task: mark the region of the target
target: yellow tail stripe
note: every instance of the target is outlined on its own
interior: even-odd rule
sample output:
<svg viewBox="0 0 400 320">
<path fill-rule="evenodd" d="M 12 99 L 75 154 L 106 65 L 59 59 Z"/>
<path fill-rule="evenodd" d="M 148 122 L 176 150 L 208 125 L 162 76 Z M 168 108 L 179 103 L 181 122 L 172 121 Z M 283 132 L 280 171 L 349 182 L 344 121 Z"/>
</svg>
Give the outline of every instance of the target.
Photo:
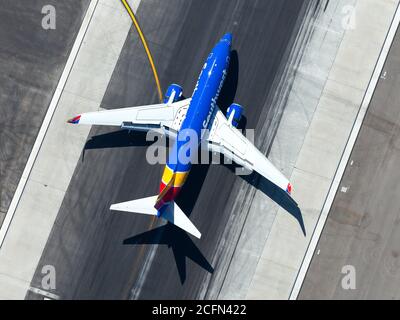
<svg viewBox="0 0 400 320">
<path fill-rule="evenodd" d="M 147 55 L 149 62 L 151 66 L 156 83 L 158 91 L 159 98 L 161 103 L 163 99 L 162 91 L 157 72 L 152 56 L 143 33 L 135 16 L 131 8 L 127 2 L 126 0 L 121 0 L 125 8 L 130 16 L 135 27 L 138 33 L 143 45 Z"/>
<path fill-rule="evenodd" d="M 180 173 L 175 173 L 174 186 L 177 187 L 181 187 L 185 182 L 189 173 L 190 172 L 178 172 Z"/>
<path fill-rule="evenodd" d="M 164 184 L 168 184 L 172 179 L 173 181 L 173 186 L 176 187 L 181 187 L 185 182 L 189 173 L 189 171 L 185 172 L 174 172 L 167 166 L 166 165 L 162 176 L 162 181 Z"/>
</svg>

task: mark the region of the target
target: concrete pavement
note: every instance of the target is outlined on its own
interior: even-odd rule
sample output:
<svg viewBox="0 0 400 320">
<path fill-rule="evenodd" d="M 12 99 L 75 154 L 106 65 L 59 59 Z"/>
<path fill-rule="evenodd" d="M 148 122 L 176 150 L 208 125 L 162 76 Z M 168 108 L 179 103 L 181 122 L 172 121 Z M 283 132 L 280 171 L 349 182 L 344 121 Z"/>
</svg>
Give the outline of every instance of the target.
<svg viewBox="0 0 400 320">
<path fill-rule="evenodd" d="M 0 85 L 1 89 L 0 100 L 0 161 L 0 227 L 7 212 L 43 120 L 73 44 L 89 2 L 88 0 L 61 1 L 47 0 L 37 0 L 23 1 L 3 0 L 0 9 L 0 69 Z M 44 16 L 41 9 L 46 5 L 53 5 L 56 9 L 56 29 L 46 30 L 42 28 L 42 20 Z"/>
<path fill-rule="evenodd" d="M 261 192 L 257 192 L 248 214 L 248 222 L 243 230 L 241 239 L 232 262 L 232 267 L 220 297 L 226 298 L 273 299 L 288 299 L 319 216 L 362 100 L 397 6 L 397 1 L 340 1 L 320 3 L 322 10 L 316 13 L 314 26 L 307 49 L 294 74 L 295 78 L 285 111 L 269 157 L 290 176 L 294 187 L 293 193 L 301 211 L 307 233 L 306 238 L 303 234 L 298 221 L 285 210 L 276 206 Z M 355 26 L 348 25 L 343 13 L 353 8 L 355 16 Z M 276 218 L 269 220 L 259 212 L 277 212 Z M 247 273 L 248 282 L 234 280 L 237 274 Z"/>
<path fill-rule="evenodd" d="M 400 281 L 399 258 L 399 214 L 400 206 L 398 198 L 399 190 L 399 166 L 400 160 L 399 145 L 400 137 L 399 126 L 400 122 L 399 111 L 400 94 L 398 89 L 400 84 L 400 34 L 398 30 L 391 48 L 353 150 L 341 181 L 327 220 L 299 295 L 299 299 L 399 299 L 400 295 L 399 285 Z M 354 267 L 354 290 L 342 285 L 348 271 L 346 266 Z"/>
<path fill-rule="evenodd" d="M 84 95 L 89 91 L 96 93 L 107 85 L 119 53 L 118 47 L 122 46 L 130 26 L 130 21 L 121 6 L 116 6 L 116 2 L 109 0 L 92 1 L 91 6 L 96 9 L 92 17 L 86 16 L 90 24 L 85 34 L 82 44 L 78 43 L 79 51 L 76 57 L 65 88 L 61 88 L 62 93 L 51 122 L 29 176 L 25 177 L 26 183 L 7 234 L 0 251 L 0 299 L 23 299 L 26 294 L 59 209 L 72 174 L 86 140 L 90 128 L 80 128 L 74 130 L 64 122 L 71 113 L 94 110 L 99 108 L 102 96 L 93 94 L 88 98 Z M 68 82 L 75 83 L 84 78 L 84 74 L 89 74 L 86 78 L 97 74 L 96 81 L 88 82 L 75 89 Z M 109 39 L 108 43 L 93 40 L 105 37 Z M 107 50 L 110 46 L 117 51 Z"/>
</svg>

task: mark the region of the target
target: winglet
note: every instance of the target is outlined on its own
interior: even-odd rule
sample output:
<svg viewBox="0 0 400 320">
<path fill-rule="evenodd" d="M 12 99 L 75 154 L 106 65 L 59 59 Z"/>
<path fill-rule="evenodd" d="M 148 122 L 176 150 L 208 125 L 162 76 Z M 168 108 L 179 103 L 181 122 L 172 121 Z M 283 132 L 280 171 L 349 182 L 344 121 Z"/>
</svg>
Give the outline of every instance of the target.
<svg viewBox="0 0 400 320">
<path fill-rule="evenodd" d="M 71 119 L 67 120 L 67 123 L 76 124 L 78 124 L 80 120 L 81 116 L 82 115 L 79 115 Z"/>
<path fill-rule="evenodd" d="M 292 187 L 291 183 L 288 183 L 286 190 L 286 191 L 290 196 L 292 191 Z"/>
</svg>

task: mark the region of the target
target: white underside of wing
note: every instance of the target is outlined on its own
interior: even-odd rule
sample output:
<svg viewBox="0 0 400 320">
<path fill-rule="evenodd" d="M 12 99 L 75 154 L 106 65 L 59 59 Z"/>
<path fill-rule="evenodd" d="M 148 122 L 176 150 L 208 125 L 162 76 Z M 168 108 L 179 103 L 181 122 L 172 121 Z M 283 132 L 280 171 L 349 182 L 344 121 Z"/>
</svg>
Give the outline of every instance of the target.
<svg viewBox="0 0 400 320">
<path fill-rule="evenodd" d="M 273 183 L 285 191 L 288 190 L 289 181 L 249 140 L 237 129 L 230 124 L 222 112 L 218 108 L 214 113 L 209 134 L 204 138 L 208 140 L 207 146 L 210 151 L 222 153 L 226 157 L 232 160 L 238 164 L 249 170 L 254 170 Z"/>
<path fill-rule="evenodd" d="M 147 130 L 157 128 L 167 128 L 178 132 L 185 117 L 191 98 L 170 104 L 159 104 L 143 106 L 122 108 L 95 112 L 85 113 L 80 115 L 79 124 L 95 125 L 116 126 L 122 127 L 125 125 L 128 129 L 130 125 L 133 130 Z"/>
</svg>

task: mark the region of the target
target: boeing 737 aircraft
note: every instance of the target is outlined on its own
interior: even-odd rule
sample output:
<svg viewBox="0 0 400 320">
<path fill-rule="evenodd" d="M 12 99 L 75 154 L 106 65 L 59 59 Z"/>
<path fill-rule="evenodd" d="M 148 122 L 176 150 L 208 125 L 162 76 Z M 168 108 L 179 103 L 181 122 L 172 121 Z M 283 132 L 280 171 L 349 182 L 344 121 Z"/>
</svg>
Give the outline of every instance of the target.
<svg viewBox="0 0 400 320">
<path fill-rule="evenodd" d="M 184 184 L 193 163 L 197 162 L 192 158 L 184 162 L 179 155 L 187 149 L 187 140 L 176 138 L 182 134 L 186 136 L 185 132 L 195 132 L 197 139 L 189 139 L 189 143 L 205 146 L 209 151 L 221 153 L 226 157 L 246 169 L 257 172 L 290 195 L 292 187 L 288 180 L 237 128 L 243 112 L 242 106 L 234 103 L 228 108 L 226 116 L 221 112 L 216 103 L 227 73 L 231 51 L 232 35 L 228 33 L 223 36 L 210 53 L 202 69 L 191 98 L 182 99 L 182 89 L 179 85 L 173 84 L 168 87 L 164 103 L 153 105 L 115 109 L 81 114 L 68 121 L 73 124 L 116 126 L 129 130 L 145 131 L 154 130 L 160 131 L 173 139 L 174 143 L 169 153 L 166 165 L 161 179 L 159 195 L 111 205 L 111 210 L 148 214 L 163 218 L 196 237 L 200 238 L 201 234 L 174 201 Z M 198 157 L 193 152 L 190 157 Z"/>
</svg>

